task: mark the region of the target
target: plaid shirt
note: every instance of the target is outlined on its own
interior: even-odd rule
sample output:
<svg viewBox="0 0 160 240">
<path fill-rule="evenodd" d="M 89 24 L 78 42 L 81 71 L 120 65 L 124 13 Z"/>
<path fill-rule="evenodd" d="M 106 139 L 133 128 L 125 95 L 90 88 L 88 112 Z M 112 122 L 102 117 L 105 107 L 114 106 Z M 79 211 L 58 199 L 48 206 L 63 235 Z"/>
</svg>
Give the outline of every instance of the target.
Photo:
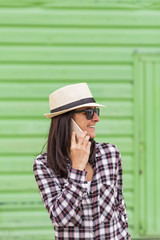
<svg viewBox="0 0 160 240">
<path fill-rule="evenodd" d="M 55 230 L 55 239 L 60 240 L 70 240 L 74 239 L 87 240 L 102 240 L 113 239 L 117 240 L 130 239 L 130 236 L 127 230 L 128 226 L 127 221 L 127 217 L 124 199 L 123 200 L 122 183 L 122 165 L 119 151 L 115 145 L 102 143 L 96 143 L 96 155 L 95 160 L 92 165 L 94 172 L 90 188 L 90 193 L 88 194 L 87 190 L 86 171 L 83 171 L 75 169 L 70 166 L 68 169 L 69 173 L 67 179 L 56 176 L 52 170 L 49 167 L 47 163 L 47 153 L 42 154 L 35 159 L 33 167 L 36 180 L 37 181 L 41 196 L 45 206 L 48 211 Z"/>
</svg>

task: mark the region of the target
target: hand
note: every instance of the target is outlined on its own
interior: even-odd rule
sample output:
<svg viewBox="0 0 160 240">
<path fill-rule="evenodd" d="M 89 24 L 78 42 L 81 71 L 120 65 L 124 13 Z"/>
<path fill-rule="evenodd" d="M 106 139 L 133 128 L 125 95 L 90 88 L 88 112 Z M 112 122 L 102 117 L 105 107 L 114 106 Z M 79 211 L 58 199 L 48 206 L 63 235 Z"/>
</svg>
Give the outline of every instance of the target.
<svg viewBox="0 0 160 240">
<path fill-rule="evenodd" d="M 74 132 L 72 133 L 71 142 L 70 154 L 72 163 L 72 167 L 79 170 L 84 170 L 88 162 L 89 157 L 90 153 L 91 142 L 89 141 L 90 137 L 88 136 L 86 131 L 84 131 L 81 135 L 81 136 L 77 138 L 77 142 L 76 139 L 76 133 Z"/>
</svg>

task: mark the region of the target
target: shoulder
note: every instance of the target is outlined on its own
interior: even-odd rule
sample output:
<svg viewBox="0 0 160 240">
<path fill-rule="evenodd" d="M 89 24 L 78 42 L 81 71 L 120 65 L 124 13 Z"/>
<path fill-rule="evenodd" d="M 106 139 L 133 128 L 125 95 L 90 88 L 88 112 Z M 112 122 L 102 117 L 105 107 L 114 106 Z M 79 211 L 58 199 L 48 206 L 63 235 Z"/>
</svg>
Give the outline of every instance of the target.
<svg viewBox="0 0 160 240">
<path fill-rule="evenodd" d="M 44 184 L 46 187 L 46 184 L 52 184 L 52 188 L 53 186 L 57 186 L 62 183 L 63 183 L 64 180 L 60 177 L 55 174 L 53 170 L 49 167 L 49 165 L 47 161 L 47 154 L 46 152 L 44 153 L 39 155 L 34 159 L 33 166 L 33 170 L 35 178 L 39 185 L 43 186 Z"/>
<path fill-rule="evenodd" d="M 33 166 L 33 171 L 36 172 L 41 171 L 45 171 L 50 173 L 51 169 L 50 169 L 48 164 L 47 161 L 47 153 L 45 153 L 47 152 L 43 153 L 39 155 L 34 159 Z"/>
<path fill-rule="evenodd" d="M 109 143 L 96 143 L 96 149 L 101 152 L 109 152 L 107 151 L 112 152 L 118 152 L 119 154 L 119 150 L 116 145 Z"/>
<path fill-rule="evenodd" d="M 42 164 L 47 165 L 47 153 L 45 153 L 47 152 L 43 153 L 37 156 L 34 160 L 34 164 L 38 164 L 42 165 L 44 165 Z"/>
<path fill-rule="evenodd" d="M 121 157 L 120 156 L 120 152 L 116 145 L 109 143 L 96 143 L 96 152 L 97 156 L 100 155 L 105 155 L 110 156 L 108 155 L 113 155 L 117 158 Z"/>
</svg>

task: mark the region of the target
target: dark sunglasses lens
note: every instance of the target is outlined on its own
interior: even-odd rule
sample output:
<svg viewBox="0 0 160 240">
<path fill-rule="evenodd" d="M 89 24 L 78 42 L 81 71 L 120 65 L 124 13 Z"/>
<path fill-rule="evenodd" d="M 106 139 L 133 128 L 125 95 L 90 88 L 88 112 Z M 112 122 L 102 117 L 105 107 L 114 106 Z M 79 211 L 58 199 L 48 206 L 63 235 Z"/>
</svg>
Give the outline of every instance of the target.
<svg viewBox="0 0 160 240">
<path fill-rule="evenodd" d="M 91 120 L 93 118 L 94 114 L 94 111 L 99 117 L 99 108 L 94 108 L 96 109 L 87 109 L 86 112 L 86 116 L 88 120 Z"/>
<path fill-rule="evenodd" d="M 86 112 L 86 116 L 88 120 L 91 120 L 93 117 L 94 113 L 93 109 L 87 109 Z"/>
<path fill-rule="evenodd" d="M 95 111 L 94 112 L 99 116 L 100 112 L 100 110 L 101 109 L 97 108 L 93 110 Z"/>
</svg>

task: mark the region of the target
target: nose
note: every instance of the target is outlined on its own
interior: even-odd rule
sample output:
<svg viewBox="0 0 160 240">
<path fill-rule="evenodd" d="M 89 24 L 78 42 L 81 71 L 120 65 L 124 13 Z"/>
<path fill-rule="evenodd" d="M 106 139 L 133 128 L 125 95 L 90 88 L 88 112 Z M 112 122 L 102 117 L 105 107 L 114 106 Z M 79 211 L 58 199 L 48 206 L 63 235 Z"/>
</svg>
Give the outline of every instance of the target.
<svg viewBox="0 0 160 240">
<path fill-rule="evenodd" d="M 92 120 L 96 122 L 99 122 L 100 120 L 99 116 L 97 115 L 98 114 L 94 112 L 94 116 L 93 116 Z"/>
</svg>

